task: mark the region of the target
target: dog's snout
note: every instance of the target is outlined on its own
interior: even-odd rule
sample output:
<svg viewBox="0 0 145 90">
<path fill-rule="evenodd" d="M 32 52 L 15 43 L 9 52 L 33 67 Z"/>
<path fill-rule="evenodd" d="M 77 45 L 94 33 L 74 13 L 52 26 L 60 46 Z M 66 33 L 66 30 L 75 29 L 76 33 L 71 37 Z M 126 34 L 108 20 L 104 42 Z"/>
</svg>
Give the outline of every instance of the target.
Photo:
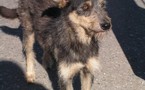
<svg viewBox="0 0 145 90">
<path fill-rule="evenodd" d="M 111 23 L 105 22 L 106 23 L 101 23 L 100 25 L 103 30 L 109 30 L 111 26 Z"/>
</svg>

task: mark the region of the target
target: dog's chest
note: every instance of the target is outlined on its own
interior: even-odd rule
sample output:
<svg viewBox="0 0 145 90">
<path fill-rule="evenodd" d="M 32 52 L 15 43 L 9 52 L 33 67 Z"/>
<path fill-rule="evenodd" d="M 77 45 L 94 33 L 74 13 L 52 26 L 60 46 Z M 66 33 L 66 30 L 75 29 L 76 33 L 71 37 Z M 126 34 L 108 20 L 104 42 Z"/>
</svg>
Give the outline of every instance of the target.
<svg viewBox="0 0 145 90">
<path fill-rule="evenodd" d="M 63 46 L 58 46 L 59 48 L 58 58 L 62 60 L 62 59 L 65 60 L 69 61 L 70 62 L 78 62 L 76 61 L 86 63 L 86 60 L 88 60 L 88 58 L 96 56 L 95 57 L 99 56 L 98 55 L 98 51 L 99 47 L 98 46 L 98 42 L 93 40 L 92 39 L 89 45 L 85 45 L 85 44 L 78 42 L 80 41 L 72 42 L 69 44 L 67 44 Z M 63 59 L 64 58 L 66 59 Z"/>
</svg>

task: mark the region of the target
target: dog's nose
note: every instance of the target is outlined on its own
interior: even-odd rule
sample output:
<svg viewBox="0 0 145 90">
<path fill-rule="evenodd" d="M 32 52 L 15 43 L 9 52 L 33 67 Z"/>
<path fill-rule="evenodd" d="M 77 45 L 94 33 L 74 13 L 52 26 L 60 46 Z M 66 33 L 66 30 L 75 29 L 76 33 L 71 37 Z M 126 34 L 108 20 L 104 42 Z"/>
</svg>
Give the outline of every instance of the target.
<svg viewBox="0 0 145 90">
<path fill-rule="evenodd" d="M 109 30 L 111 26 L 111 24 L 107 22 L 100 24 L 101 28 L 104 30 Z"/>
</svg>

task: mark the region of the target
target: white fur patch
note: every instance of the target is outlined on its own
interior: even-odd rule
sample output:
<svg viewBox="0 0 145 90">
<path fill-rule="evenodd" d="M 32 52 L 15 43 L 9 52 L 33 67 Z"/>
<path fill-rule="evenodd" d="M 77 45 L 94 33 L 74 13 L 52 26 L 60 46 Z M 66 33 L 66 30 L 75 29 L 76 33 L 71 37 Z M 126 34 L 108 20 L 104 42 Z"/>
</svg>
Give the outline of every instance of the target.
<svg viewBox="0 0 145 90">
<path fill-rule="evenodd" d="M 81 63 L 79 63 L 67 64 L 63 62 L 64 63 L 60 63 L 59 68 L 59 74 L 61 75 L 59 75 L 62 79 L 63 77 L 64 82 L 67 82 L 69 80 L 67 79 L 73 78 L 74 75 L 80 71 L 80 69 L 81 69 L 85 66 Z"/>
<path fill-rule="evenodd" d="M 98 61 L 97 57 L 92 57 L 90 58 L 89 58 L 87 63 L 86 66 L 93 75 L 95 74 L 96 70 L 99 70 L 100 71 L 101 66 L 99 60 Z"/>
</svg>

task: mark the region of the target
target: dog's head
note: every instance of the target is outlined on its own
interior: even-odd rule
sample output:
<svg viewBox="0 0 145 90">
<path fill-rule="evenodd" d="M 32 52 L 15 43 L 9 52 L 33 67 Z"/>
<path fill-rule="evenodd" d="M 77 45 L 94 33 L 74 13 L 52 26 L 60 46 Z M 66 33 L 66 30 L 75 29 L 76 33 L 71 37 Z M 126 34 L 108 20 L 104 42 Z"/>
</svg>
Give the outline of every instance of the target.
<svg viewBox="0 0 145 90">
<path fill-rule="evenodd" d="M 105 11 L 105 7 L 106 3 L 105 0 L 70 0 L 70 3 L 67 8 L 65 12 L 68 12 L 67 17 L 68 15 L 69 20 L 77 25 L 79 25 L 83 28 L 90 31 L 91 32 L 95 32 L 97 33 L 107 31 L 111 28 L 111 21 L 107 14 L 106 9 Z"/>
</svg>

